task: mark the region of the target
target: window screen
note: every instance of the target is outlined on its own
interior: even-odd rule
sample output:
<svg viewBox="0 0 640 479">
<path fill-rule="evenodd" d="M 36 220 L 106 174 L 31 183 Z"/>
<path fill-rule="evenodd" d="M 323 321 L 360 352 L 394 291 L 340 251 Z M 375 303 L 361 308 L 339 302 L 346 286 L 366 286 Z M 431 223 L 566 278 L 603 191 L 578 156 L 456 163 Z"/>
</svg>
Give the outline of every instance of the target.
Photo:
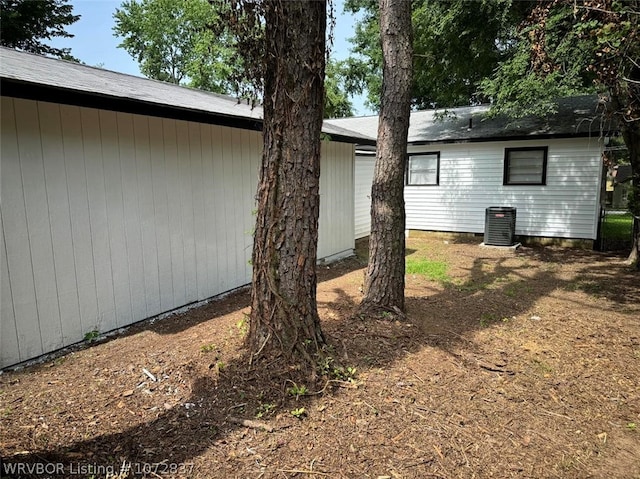
<svg viewBox="0 0 640 479">
<path fill-rule="evenodd" d="M 547 147 L 536 147 L 534 148 L 514 148 L 505 150 L 504 181 L 504 185 L 546 185 Z"/>
<path fill-rule="evenodd" d="M 409 155 L 408 165 L 407 182 L 408 185 L 438 185 L 439 181 L 439 153 L 426 153 Z"/>
</svg>

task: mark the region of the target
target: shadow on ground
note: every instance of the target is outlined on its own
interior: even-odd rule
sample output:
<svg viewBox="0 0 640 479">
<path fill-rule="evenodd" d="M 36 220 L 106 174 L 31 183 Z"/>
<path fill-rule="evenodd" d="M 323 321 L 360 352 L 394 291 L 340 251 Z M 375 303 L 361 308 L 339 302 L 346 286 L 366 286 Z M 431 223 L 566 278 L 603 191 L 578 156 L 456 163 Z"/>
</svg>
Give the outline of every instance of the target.
<svg viewBox="0 0 640 479">
<path fill-rule="evenodd" d="M 452 355 L 461 348 L 474 348 L 468 336 L 476 330 L 501 327 L 508 319 L 530 312 L 538 299 L 560 289 L 583 291 L 604 296 L 620 304 L 638 300 L 637 273 L 612 270 L 604 256 L 577 250 L 527 248 L 514 256 L 502 257 L 477 255 L 460 281 L 437 286 L 424 282 L 412 287 L 407 299 L 407 321 L 365 318 L 354 315 L 358 298 L 341 288 L 332 288 L 331 280 L 358 271 L 362 266 L 362 258 L 323 268 L 321 279 L 332 294 L 334 299 L 319 302 L 319 306 L 333 312 L 336 319 L 325 321 L 323 327 L 330 340 L 337 361 L 364 371 L 370 368 L 384 368 L 425 347 L 439 348 Z M 187 464 L 207 450 L 222 444 L 231 433 L 239 428 L 253 427 L 237 423 L 237 418 L 254 419 L 267 403 L 286 413 L 282 417 L 267 416 L 264 424 L 283 429 L 297 420 L 286 412 L 298 406 L 299 402 L 288 390 L 292 385 L 308 381 L 300 371 L 277 362 L 249 368 L 246 356 L 239 356 L 220 370 L 211 370 L 209 374 L 196 373 L 191 383 L 190 397 L 185 402 L 157 412 L 155 419 L 132 426 L 120 432 L 108 434 L 95 434 L 69 445 L 41 448 L 8 458 L 4 462 L 71 464 L 111 467 L 124 463 L 141 464 Z M 241 309 L 247 307 L 248 294 L 243 293 L 221 309 L 208 304 L 201 313 L 202 319 L 187 319 L 193 312 L 169 322 L 143 327 L 162 333 L 174 333 L 185 330 L 199 321 L 208 320 L 227 313 L 233 308 Z M 562 276 L 562 265 L 567 262 L 585 265 L 577 277 L 568 279 Z M 322 394 L 334 394 L 341 384 L 329 383 Z M 305 407 L 311 407 L 320 394 L 305 397 Z M 532 272 L 532 261 L 543 263 Z M 58 476 L 53 474 L 48 477 L 68 477 L 68 471 Z"/>
</svg>

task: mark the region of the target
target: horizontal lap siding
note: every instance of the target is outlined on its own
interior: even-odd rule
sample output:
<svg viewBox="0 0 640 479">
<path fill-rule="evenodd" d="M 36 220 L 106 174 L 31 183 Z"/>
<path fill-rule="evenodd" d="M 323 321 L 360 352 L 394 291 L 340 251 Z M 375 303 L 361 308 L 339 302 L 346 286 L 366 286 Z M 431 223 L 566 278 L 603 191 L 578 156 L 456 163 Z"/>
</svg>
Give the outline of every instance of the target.
<svg viewBox="0 0 640 479">
<path fill-rule="evenodd" d="M 261 133 L 248 130 L 2 97 L 2 175 L 0 211 L 1 350 L 0 367 L 18 363 L 82 340 L 85 334 L 94 330 L 106 332 L 167 311 L 229 291 L 250 282 L 254 201 L 262 146 Z M 323 147 L 321 190 L 321 224 L 319 256 L 329 256 L 353 247 L 353 145 L 326 142 Z"/>
<path fill-rule="evenodd" d="M 592 239 L 596 238 L 601 168 L 600 150 L 597 138 L 589 139 L 577 139 L 446 145 L 429 145 L 428 151 L 440 150 L 440 186 L 407 186 L 405 190 L 408 229 L 480 233 L 484 231 L 485 208 L 491 206 L 509 206 L 517 208 L 516 233 L 522 235 Z M 548 146 L 547 184 L 543 186 L 503 186 L 504 147 Z M 411 147 L 410 152 L 423 151 L 418 147 Z"/>
</svg>

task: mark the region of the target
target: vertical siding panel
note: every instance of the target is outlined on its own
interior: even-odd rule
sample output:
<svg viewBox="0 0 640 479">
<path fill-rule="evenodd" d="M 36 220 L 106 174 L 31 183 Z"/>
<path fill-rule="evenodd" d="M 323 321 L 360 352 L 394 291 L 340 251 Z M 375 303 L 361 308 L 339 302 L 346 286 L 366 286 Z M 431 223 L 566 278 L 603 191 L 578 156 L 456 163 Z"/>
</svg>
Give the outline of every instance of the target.
<svg viewBox="0 0 640 479">
<path fill-rule="evenodd" d="M 355 212 L 356 216 L 356 238 L 367 236 L 370 234 L 371 226 L 371 217 L 370 213 L 371 207 L 371 191 L 375 161 L 375 157 L 372 158 L 366 157 L 356 158 L 355 178 L 356 188 Z"/>
<path fill-rule="evenodd" d="M 61 319 L 63 341 L 65 345 L 78 341 L 83 337 L 73 243 L 69 197 L 65 164 L 65 156 L 62 135 L 62 128 L 59 105 L 42 102 L 39 105 L 42 145 L 47 157 L 44 165 L 51 229 L 54 262 L 59 308 Z"/>
<path fill-rule="evenodd" d="M 82 334 L 99 327 L 97 320 L 97 298 L 89 215 L 84 153 L 82 139 L 80 112 L 78 107 L 60 105 L 62 129 L 71 220 L 71 226 L 81 318 Z"/>
<path fill-rule="evenodd" d="M 228 245 L 235 257 L 235 262 L 232 275 L 234 287 L 243 283 L 245 267 L 245 262 L 243 252 L 243 239 L 244 235 L 243 216 L 243 201 L 242 154 L 242 135 L 241 130 L 232 127 L 231 134 L 232 141 L 231 154 L 232 160 L 230 166 L 231 175 L 228 178 L 230 189 L 230 193 L 231 203 L 228 203 L 228 207 L 234 215 L 234 220 L 228 223 L 228 226 L 233 233 L 232 242 Z"/>
<path fill-rule="evenodd" d="M 163 134 L 166 166 L 167 170 L 167 191 L 170 237 L 172 282 L 175 306 L 183 305 L 187 302 L 186 297 L 185 257 L 182 227 L 182 185 L 180 179 L 181 170 L 178 153 L 176 120 L 163 119 Z"/>
<path fill-rule="evenodd" d="M 18 137 L 14 106 L 18 108 L 24 101 L 2 98 L 2 115 L 0 115 L 2 123 L 2 154 L 0 158 L 3 226 L 5 233 L 5 243 L 9 280 L 10 280 L 18 341 L 21 361 L 37 356 L 43 352 L 37 306 L 35 300 L 35 289 L 26 213 L 18 144 Z"/>
<path fill-rule="evenodd" d="M 227 216 L 229 213 L 225 201 L 227 198 L 226 194 L 225 159 L 226 138 L 228 138 L 229 132 L 226 127 L 219 126 L 215 126 L 213 130 L 212 142 L 213 156 L 214 200 L 213 204 L 216 210 L 215 243 L 217 262 L 216 270 L 217 272 L 217 288 L 218 292 L 228 291 L 230 283 L 229 256 L 226 251 L 228 230 L 227 232 Z"/>
<path fill-rule="evenodd" d="M 217 207 L 214 194 L 215 185 L 214 180 L 214 166 L 213 168 L 214 157 L 212 145 L 212 132 L 218 127 L 202 123 L 201 128 L 203 170 L 203 188 L 204 220 L 206 251 L 207 287 L 207 295 L 212 296 L 218 293 L 217 253 L 216 242 L 216 225 Z"/>
<path fill-rule="evenodd" d="M 328 149 L 325 141 L 321 141 L 321 166 L 320 164 L 321 173 L 319 184 L 320 206 L 318 222 L 318 239 L 317 256 L 320 260 L 325 254 L 326 243 L 324 223 L 325 223 L 324 215 L 326 206 L 325 204 L 325 187 L 327 176 L 329 172 Z"/>
<path fill-rule="evenodd" d="M 251 157 L 253 152 L 251 146 L 251 140 L 253 132 L 246 130 L 241 130 L 241 145 L 242 153 L 241 162 L 242 170 L 241 174 L 242 178 L 242 212 L 241 210 L 243 228 L 242 235 L 241 252 L 243 269 L 242 280 L 242 285 L 251 282 L 251 275 L 252 271 L 250 263 L 252 246 L 252 237 L 253 225 L 251 224 L 252 214 L 252 192 L 255 188 L 252 180 L 251 169 Z"/>
<path fill-rule="evenodd" d="M 343 212 L 345 225 L 345 244 L 348 245 L 348 249 L 355 249 L 355 232 L 354 213 L 355 209 L 353 192 L 354 186 L 354 173 L 355 151 L 354 145 L 348 144 L 340 144 L 344 153 L 343 159 L 344 163 L 345 184 L 343 191 L 344 204 L 348 205 L 345 209 L 344 205 L 340 210 Z"/>
<path fill-rule="evenodd" d="M 102 155 L 103 159 L 105 196 L 109 236 L 109 245 L 116 317 L 117 326 L 123 326 L 133 322 L 132 302 L 130 284 L 124 213 L 124 204 L 122 186 L 122 176 L 120 160 L 117 119 L 117 113 L 101 110 L 99 114 Z"/>
<path fill-rule="evenodd" d="M 171 236 L 169 224 L 167 166 L 165 158 L 165 150 L 163 134 L 163 122 L 160 118 L 149 117 L 149 135 L 154 214 L 156 225 L 155 232 L 156 236 L 160 306 L 160 311 L 167 311 L 177 306 L 174 299 L 172 277 L 171 250 Z"/>
<path fill-rule="evenodd" d="M 93 254 L 97 296 L 98 318 L 97 330 L 108 331 L 118 327 L 116 318 L 110 248 L 103 161 L 101 142 L 100 123 L 98 110 L 81 108 L 81 116 L 87 184 L 89 213 L 91 228 L 91 241 L 93 248 Z"/>
<path fill-rule="evenodd" d="M 144 288 L 147 308 L 145 317 L 153 316 L 162 312 L 160 308 L 160 289 L 158 271 L 158 256 L 156 238 L 156 219 L 154 209 L 152 170 L 150 150 L 148 117 L 133 114 L 133 125 L 135 148 L 136 171 L 137 175 L 139 216 L 141 236 L 142 255 L 144 274 Z"/>
<path fill-rule="evenodd" d="M 124 225 L 129 276 L 129 285 L 131 297 L 133 320 L 137 321 L 147 317 L 147 309 L 145 293 L 145 275 L 143 258 L 141 229 L 140 222 L 138 192 L 139 188 L 136 167 L 133 122 L 132 114 L 116 113 L 117 123 L 119 154 L 121 167 L 121 174 L 123 201 Z"/>
<path fill-rule="evenodd" d="M 191 157 L 189 145 L 189 130 L 188 123 L 181 121 L 176 122 L 178 150 L 178 170 L 180 178 L 181 200 L 182 211 L 181 215 L 184 252 L 185 281 L 186 291 L 186 302 L 189 303 L 197 300 L 197 280 L 196 251 L 194 225 L 194 210 L 192 189 L 191 166 Z"/>
<path fill-rule="evenodd" d="M 2 211 L 0 206 L 0 368 L 16 363 L 20 361 L 20 355 L 12 295 L 8 269 L 8 264 L 4 236 L 4 223 L 2 219 Z"/>
<path fill-rule="evenodd" d="M 58 302 L 51 232 L 44 171 L 44 163 L 37 103 L 33 101 L 16 101 L 15 113 L 18 141 L 29 242 L 31 250 L 33 275 L 43 351 L 50 351 L 62 347 L 62 332 Z"/>
<path fill-rule="evenodd" d="M 222 194 L 220 198 L 220 203 L 217 203 L 224 212 L 223 223 L 220 225 L 224 234 L 222 241 L 218 246 L 219 252 L 224 258 L 225 272 L 223 279 L 223 287 L 225 291 L 235 287 L 237 274 L 236 270 L 235 245 L 235 233 L 234 228 L 235 224 L 234 197 L 233 170 L 233 129 L 226 127 L 222 127 L 221 146 L 221 155 L 220 160 L 221 168 L 218 177 Z"/>
<path fill-rule="evenodd" d="M 190 165 L 192 189 L 192 205 L 194 221 L 194 234 L 196 261 L 196 279 L 197 299 L 202 300 L 207 298 L 208 284 L 207 261 L 206 256 L 207 254 L 205 232 L 205 213 L 203 187 L 203 174 L 202 141 L 199 123 L 188 122 L 189 134 Z"/>
</svg>

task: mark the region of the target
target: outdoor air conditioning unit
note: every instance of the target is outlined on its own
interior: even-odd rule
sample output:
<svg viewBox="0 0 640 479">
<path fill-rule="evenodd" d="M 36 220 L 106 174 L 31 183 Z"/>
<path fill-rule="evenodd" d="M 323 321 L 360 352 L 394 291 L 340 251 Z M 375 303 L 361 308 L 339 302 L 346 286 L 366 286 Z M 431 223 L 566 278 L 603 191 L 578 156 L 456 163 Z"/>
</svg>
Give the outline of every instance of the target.
<svg viewBox="0 0 640 479">
<path fill-rule="evenodd" d="M 512 207 L 487 207 L 485 215 L 485 221 L 484 244 L 494 246 L 514 246 L 515 240 L 516 208 Z"/>
</svg>

